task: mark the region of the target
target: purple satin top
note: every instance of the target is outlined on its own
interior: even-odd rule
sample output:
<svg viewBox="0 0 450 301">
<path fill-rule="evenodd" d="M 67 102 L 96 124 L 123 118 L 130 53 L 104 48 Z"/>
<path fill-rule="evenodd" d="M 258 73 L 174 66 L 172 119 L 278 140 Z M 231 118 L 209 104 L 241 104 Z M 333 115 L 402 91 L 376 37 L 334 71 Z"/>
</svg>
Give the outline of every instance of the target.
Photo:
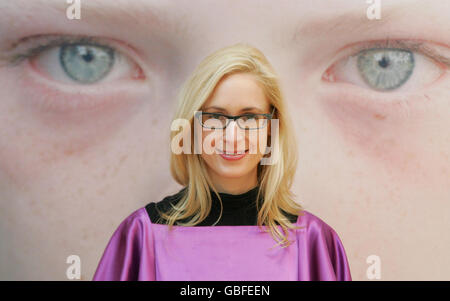
<svg viewBox="0 0 450 301">
<path fill-rule="evenodd" d="M 169 232 L 167 225 L 152 223 L 144 207 L 135 211 L 122 222 L 112 236 L 103 254 L 93 278 L 94 281 L 113 280 L 202 281 L 282 281 L 315 280 L 335 280 L 342 281 L 351 280 L 350 269 L 344 248 L 336 232 L 321 219 L 306 211 L 298 219 L 296 225 L 306 227 L 298 230 L 289 230 L 289 239 L 296 241 L 286 248 L 272 247 L 277 243 L 269 232 L 264 232 L 256 226 L 196 226 L 192 227 L 176 226 Z"/>
</svg>

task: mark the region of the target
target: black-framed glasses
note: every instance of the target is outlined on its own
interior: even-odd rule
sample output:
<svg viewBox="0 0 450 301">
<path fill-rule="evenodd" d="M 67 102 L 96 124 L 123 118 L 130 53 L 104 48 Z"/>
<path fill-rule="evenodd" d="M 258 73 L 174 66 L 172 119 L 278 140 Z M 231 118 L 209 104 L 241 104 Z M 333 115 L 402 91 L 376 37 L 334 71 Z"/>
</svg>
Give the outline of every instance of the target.
<svg viewBox="0 0 450 301">
<path fill-rule="evenodd" d="M 261 129 L 267 126 L 269 120 L 271 120 L 275 111 L 274 107 L 272 113 L 268 114 L 245 114 L 236 116 L 232 116 L 219 113 L 214 113 L 198 111 L 195 112 L 195 116 L 201 124 L 203 128 L 212 129 L 225 129 L 229 124 L 231 120 L 234 120 L 241 129 L 246 130 L 254 130 Z"/>
</svg>

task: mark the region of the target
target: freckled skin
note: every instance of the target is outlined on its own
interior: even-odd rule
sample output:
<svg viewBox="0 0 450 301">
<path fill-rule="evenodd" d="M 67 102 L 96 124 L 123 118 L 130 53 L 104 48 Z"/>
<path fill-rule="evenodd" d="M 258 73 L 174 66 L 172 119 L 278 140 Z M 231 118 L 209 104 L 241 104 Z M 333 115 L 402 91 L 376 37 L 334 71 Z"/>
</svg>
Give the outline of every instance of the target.
<svg viewBox="0 0 450 301">
<path fill-rule="evenodd" d="M 109 139 L 118 134 L 121 128 L 127 124 L 138 111 L 146 99 L 142 91 L 131 98 L 129 92 L 119 92 L 103 96 L 109 98 L 102 107 L 81 111 L 61 112 L 37 106 L 36 94 L 49 95 L 41 86 L 27 78 L 22 84 L 27 88 L 17 91 L 16 102 L 5 102 L 5 111 L 9 109 L 13 114 L 5 115 L 5 123 L 15 126 L 4 133 L 2 142 L 6 144 L 0 149 L 2 169 L 16 182 L 22 182 L 35 181 L 46 168 L 70 157 L 80 157 L 97 145 L 103 144 Z M 55 102 L 63 102 L 67 100 L 56 96 L 51 98 Z M 4 82 L 11 81 L 5 77 Z"/>
<path fill-rule="evenodd" d="M 324 113 L 328 117 L 332 130 L 344 140 L 346 145 L 356 150 L 358 154 L 363 155 L 369 164 L 375 165 L 388 172 L 390 177 L 395 180 L 417 185 L 426 185 L 431 183 L 422 179 L 437 179 L 433 182 L 444 180 L 441 176 L 442 164 L 442 155 L 432 149 L 429 141 L 426 148 L 422 142 L 426 136 L 430 137 L 434 134 L 439 140 L 444 132 L 426 131 L 423 127 L 437 121 L 433 112 L 420 105 L 420 109 L 410 110 L 407 119 L 400 112 L 395 110 L 395 106 L 387 104 L 383 106 L 367 106 L 360 97 L 353 98 L 349 97 L 358 93 L 338 92 L 331 89 L 326 93 L 319 93 L 320 97 L 319 104 Z M 428 98 L 440 99 L 438 91 L 428 94 Z M 445 128 L 445 121 L 441 124 L 435 124 L 435 128 Z M 416 106 L 424 102 L 422 98 L 417 98 Z"/>
<path fill-rule="evenodd" d="M 108 239 L 122 220 L 133 211 L 151 201 L 158 201 L 180 188 L 169 174 L 169 128 L 175 105 L 176 95 L 185 79 L 205 56 L 222 47 L 241 41 L 254 45 L 266 55 L 279 75 L 289 110 L 297 130 L 300 160 L 293 188 L 299 202 L 334 228 L 340 236 L 348 256 L 353 280 L 366 280 L 367 257 L 374 254 L 381 257 L 382 280 L 449 280 L 450 220 L 450 130 L 449 74 L 440 81 L 414 93 L 416 98 L 409 115 L 404 110 L 394 113 L 377 105 L 358 105 L 360 100 L 377 100 L 368 89 L 359 93 L 337 82 L 335 91 L 323 83 L 322 76 L 339 55 L 338 50 L 350 44 L 388 38 L 418 38 L 447 47 L 450 43 L 446 29 L 450 27 L 449 0 L 382 0 L 382 19 L 391 6 L 400 4 L 399 24 L 391 20 L 376 31 L 381 22 L 366 19 L 367 2 L 361 0 L 285 1 L 235 1 L 232 6 L 228 0 L 168 1 L 154 1 L 158 16 L 167 15 L 172 23 L 181 25 L 173 33 L 164 25 L 155 35 L 149 32 L 158 24 L 148 22 L 147 1 L 115 1 L 113 5 L 123 7 L 123 12 L 110 23 L 93 24 L 95 15 L 82 12 L 82 20 L 69 22 L 62 11 L 47 9 L 51 1 L 33 1 L 33 9 L 28 11 L 29 0 L 1 1 L 0 8 L 0 48 L 25 36 L 54 33 L 55 27 L 63 34 L 98 35 L 128 43 L 138 50 L 142 69 L 147 71 L 149 92 L 110 95 L 111 91 L 102 91 L 103 100 L 126 98 L 134 101 L 135 106 L 105 106 L 103 113 L 65 115 L 45 114 L 23 104 L 47 92 L 45 87 L 25 84 L 24 68 L 7 69 L 0 62 L 0 280 L 66 280 L 66 257 L 73 254 L 81 256 L 83 279 L 91 279 Z M 371 25 L 370 31 L 356 29 L 331 36 L 326 31 L 312 35 L 310 30 L 349 10 L 361 12 L 360 20 Z M 136 6 L 147 19 L 137 20 L 131 13 Z M 104 19 L 109 10 L 100 10 Z"/>
<path fill-rule="evenodd" d="M 147 87 L 124 92 L 101 93 L 106 103 L 96 110 L 57 112 L 36 106 L 37 96 L 49 94 L 43 87 L 36 84 L 26 75 L 16 79 L 14 71 L 0 68 L 0 90 L 9 94 L 1 98 L 0 107 L 1 114 L 0 121 L 0 229 L 11 232 L 1 236 L 11 250 L 0 255 L 1 279 L 65 279 L 66 257 L 74 253 L 84 259 L 83 278 L 90 278 L 97 263 L 97 257 L 91 255 L 92 247 L 101 236 L 106 241 L 110 229 L 122 218 L 121 211 L 131 212 L 144 203 L 159 198 L 156 191 L 172 184 L 165 164 L 168 160 L 168 148 L 162 147 L 167 139 L 162 128 L 169 128 L 170 121 L 161 117 L 170 115 L 168 106 L 156 106 L 163 101 L 161 91 L 153 90 L 153 85 L 164 87 L 157 78 Z M 58 102 L 69 101 L 68 97 L 51 97 L 51 101 Z M 164 99 L 173 98 L 172 91 L 165 91 Z M 40 265 L 52 267 L 53 271 L 44 272 Z M 160 175 L 152 179 L 152 170 Z M 13 250 L 17 260 L 10 258 Z M 63 258 L 55 263 L 55 257 Z"/>
</svg>

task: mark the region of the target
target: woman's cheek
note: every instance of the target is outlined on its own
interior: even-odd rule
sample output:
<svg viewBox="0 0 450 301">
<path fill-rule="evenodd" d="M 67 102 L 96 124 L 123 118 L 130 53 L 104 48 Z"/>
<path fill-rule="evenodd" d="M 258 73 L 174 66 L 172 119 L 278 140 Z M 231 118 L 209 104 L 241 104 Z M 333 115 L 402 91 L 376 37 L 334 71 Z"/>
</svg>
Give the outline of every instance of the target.
<svg viewBox="0 0 450 301">
<path fill-rule="evenodd" d="M 350 90 L 338 89 L 326 89 L 319 94 L 320 107 L 329 122 L 328 126 L 341 140 L 354 156 L 360 156 L 371 163 L 374 168 L 381 168 L 391 177 L 396 180 L 422 185 L 443 183 L 445 173 L 449 170 L 450 162 L 448 156 L 450 141 L 449 131 L 442 130 L 450 127 L 449 117 L 450 111 L 450 103 L 442 101 L 447 98 L 450 90 L 438 89 L 408 98 L 408 105 L 392 105 L 388 103 L 381 104 L 379 100 L 357 95 Z M 438 180 L 431 184 L 431 179 Z"/>
</svg>

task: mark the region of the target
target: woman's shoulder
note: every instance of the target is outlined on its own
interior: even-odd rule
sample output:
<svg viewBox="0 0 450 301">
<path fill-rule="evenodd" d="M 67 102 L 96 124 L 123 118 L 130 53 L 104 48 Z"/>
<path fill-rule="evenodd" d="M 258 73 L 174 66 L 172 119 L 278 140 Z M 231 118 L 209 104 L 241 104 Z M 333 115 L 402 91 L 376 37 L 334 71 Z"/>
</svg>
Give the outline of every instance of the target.
<svg viewBox="0 0 450 301">
<path fill-rule="evenodd" d="M 339 280 L 337 281 L 351 280 L 351 274 L 348 261 L 343 243 L 334 229 L 323 220 L 314 214 L 307 211 L 303 210 L 303 215 L 299 218 L 298 225 L 305 227 L 297 233 L 298 247 L 305 251 L 300 253 L 300 261 L 311 262 L 312 259 L 318 266 L 316 271 L 313 271 L 315 276 L 310 275 L 307 277 L 311 280 Z"/>
<path fill-rule="evenodd" d="M 329 234 L 337 235 L 337 234 L 333 227 L 326 223 L 323 219 L 312 213 L 306 210 L 302 210 L 297 221 L 297 226 L 299 226 L 306 230 L 307 234 L 312 232 L 316 233 Z"/>
<path fill-rule="evenodd" d="M 171 204 L 175 204 L 180 198 L 184 188 L 178 192 L 171 195 L 166 196 L 161 200 L 157 202 L 150 202 L 144 206 L 137 209 L 124 218 L 120 224 L 120 228 L 128 228 L 133 227 L 134 224 L 146 225 L 150 220 L 150 223 L 156 223 L 159 216 L 159 212 L 163 211 L 165 212 L 171 208 Z"/>
<path fill-rule="evenodd" d="M 148 221 L 147 213 L 144 207 L 142 207 L 134 211 L 130 214 L 121 222 L 121 226 L 123 227 L 125 226 L 129 227 L 134 224 L 138 223 L 142 224 L 146 224 Z"/>
<path fill-rule="evenodd" d="M 186 188 L 187 187 L 184 187 L 177 192 L 167 196 L 163 198 L 163 199 L 156 202 L 150 202 L 141 209 L 144 209 L 149 218 L 152 223 L 160 223 L 162 218 L 161 219 L 160 212 L 167 212 L 171 209 L 171 205 L 175 205 L 181 198 Z"/>
</svg>

